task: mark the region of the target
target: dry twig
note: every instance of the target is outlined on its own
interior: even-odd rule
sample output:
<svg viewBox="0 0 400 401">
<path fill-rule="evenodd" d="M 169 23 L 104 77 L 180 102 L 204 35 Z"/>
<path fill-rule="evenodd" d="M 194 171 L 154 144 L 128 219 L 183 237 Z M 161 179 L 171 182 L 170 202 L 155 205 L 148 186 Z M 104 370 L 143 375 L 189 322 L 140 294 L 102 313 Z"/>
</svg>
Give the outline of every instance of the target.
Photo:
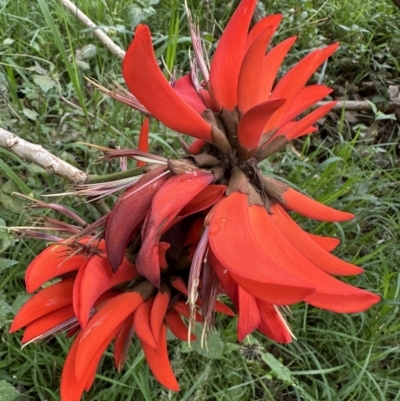
<svg viewBox="0 0 400 401">
<path fill-rule="evenodd" d="M 31 143 L 4 129 L 0 128 L 0 146 L 21 158 L 21 159 L 35 164 L 43 168 L 50 174 L 59 176 L 67 180 L 73 184 L 82 184 L 87 182 L 88 174 L 75 167 L 55 156 L 41 146 L 36 144 Z"/>
<path fill-rule="evenodd" d="M 98 28 L 96 24 L 74 4 L 69 0 L 60 0 L 60 2 L 86 26 L 93 29 L 93 33 L 106 47 L 111 53 L 115 55 L 122 60 L 125 55 L 125 51 L 115 43 L 112 40 L 112 39 L 99 28 Z"/>
</svg>

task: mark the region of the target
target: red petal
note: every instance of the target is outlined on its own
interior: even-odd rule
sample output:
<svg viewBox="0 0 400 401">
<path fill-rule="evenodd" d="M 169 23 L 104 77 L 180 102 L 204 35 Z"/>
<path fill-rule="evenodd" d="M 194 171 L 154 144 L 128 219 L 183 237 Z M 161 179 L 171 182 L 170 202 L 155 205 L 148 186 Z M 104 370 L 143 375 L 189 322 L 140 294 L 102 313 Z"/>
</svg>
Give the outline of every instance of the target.
<svg viewBox="0 0 400 401">
<path fill-rule="evenodd" d="M 214 175 L 199 170 L 191 173 L 184 173 L 171 177 L 154 196 L 148 216 L 142 229 L 142 245 L 136 260 L 136 267 L 139 273 L 151 282 L 158 287 L 160 283 L 160 271 L 158 255 L 158 244 L 160 237 L 164 230 L 176 216 L 180 210 L 207 186 L 214 180 Z M 174 196 L 179 193 L 181 196 Z"/>
<path fill-rule="evenodd" d="M 134 315 L 133 324 L 137 337 L 144 343 L 148 345 L 149 347 L 156 348 L 157 345 L 151 327 L 150 319 L 154 298 L 152 298 L 147 301 L 141 304 L 137 309 Z"/>
<path fill-rule="evenodd" d="M 254 297 L 247 292 L 243 288 L 239 287 L 238 288 L 239 311 L 238 316 L 238 341 L 242 341 L 245 337 L 253 332 L 258 327 L 261 322 L 261 320 L 256 301 Z"/>
<path fill-rule="evenodd" d="M 159 67 L 153 51 L 151 36 L 148 26 L 143 25 L 138 25 L 134 39 L 126 53 L 123 64 L 123 75 L 126 83 L 129 89 L 134 95 L 149 111 L 153 116 L 170 128 L 184 134 L 211 141 L 211 126 L 178 95 L 166 80 Z"/>
<path fill-rule="evenodd" d="M 72 304 L 72 292 L 74 281 L 72 280 L 65 280 L 47 287 L 36 294 L 25 303 L 15 317 L 12 324 L 9 332 L 11 333 L 48 314 Z"/>
<path fill-rule="evenodd" d="M 144 343 L 142 343 L 143 350 L 148 364 L 153 374 L 158 381 L 164 386 L 169 389 L 173 391 L 179 391 L 179 385 L 172 370 L 169 360 L 168 355 L 166 337 L 166 325 L 164 324 L 161 331 L 157 343 L 159 344 L 155 350 Z"/>
<path fill-rule="evenodd" d="M 45 315 L 28 324 L 24 331 L 24 335 L 22 339 L 22 343 L 26 343 L 35 339 L 42 335 L 51 331 L 57 332 L 57 328 L 70 319 L 74 318 L 75 314 L 71 305 L 69 305 L 50 313 Z M 76 324 L 77 322 L 76 318 L 75 320 Z"/>
<path fill-rule="evenodd" d="M 82 331 L 83 335 L 78 345 L 77 356 L 75 364 L 75 372 L 77 381 L 82 380 L 88 365 L 94 356 L 104 352 L 112 338 L 119 329 L 122 323 L 129 315 L 133 313 L 144 300 L 141 294 L 137 292 L 127 292 L 113 298 L 108 301 L 94 316 L 89 322 L 85 329 Z"/>
<path fill-rule="evenodd" d="M 209 185 L 205 188 L 188 203 L 179 213 L 179 218 L 181 219 L 188 216 L 203 210 L 207 209 L 212 206 L 219 201 L 222 197 L 226 190 L 226 185 Z"/>
<path fill-rule="evenodd" d="M 294 102 L 292 106 L 284 118 L 283 124 L 292 120 L 298 116 L 310 107 L 325 97 L 332 92 L 332 89 L 327 87 L 323 85 L 310 85 L 303 88 L 299 93 Z"/>
<path fill-rule="evenodd" d="M 192 81 L 190 73 L 180 78 L 175 81 L 173 88 L 178 95 L 194 110 L 201 116 L 204 111 L 205 111 L 206 107 L 205 105 L 197 93 Z"/>
<path fill-rule="evenodd" d="M 224 31 L 219 42 L 213 57 L 210 72 L 210 84 L 215 102 L 217 103 L 219 109 L 233 110 L 237 103 L 237 91 L 239 74 L 245 51 L 248 30 L 253 13 L 257 0 L 242 0 L 229 22 Z"/>
<path fill-rule="evenodd" d="M 78 383 L 75 378 L 75 362 L 77 350 L 77 345 L 82 335 L 82 331 L 77 337 L 72 346 L 67 356 L 63 369 L 61 377 L 60 389 L 61 399 L 64 401 L 80 401 L 87 382 L 92 382 L 94 378 L 96 371 L 97 365 L 93 368 L 91 370 L 87 369 L 85 376 L 82 380 Z"/>
<path fill-rule="evenodd" d="M 95 255 L 90 258 L 86 264 L 79 271 L 75 281 L 73 295 L 73 302 L 75 313 L 83 329 L 85 327 L 89 319 L 90 312 L 97 299 L 104 293 L 113 287 L 125 282 L 132 281 L 137 275 L 135 268 L 127 259 L 124 259 L 117 272 L 114 273 L 106 258 Z"/>
<path fill-rule="evenodd" d="M 238 307 L 238 285 L 231 276 L 228 270 L 220 263 L 211 250 L 209 250 L 209 254 L 208 256 L 210 263 L 220 282 L 226 293 L 233 303 L 237 309 Z"/>
<path fill-rule="evenodd" d="M 309 234 L 304 232 L 290 217 L 282 208 L 276 205 L 272 207 L 274 214 L 270 216 L 279 229 L 297 250 L 301 253 L 314 264 L 322 270 L 329 274 L 340 275 L 353 275 L 363 273 L 362 269 L 338 258 L 332 255 L 312 239 Z"/>
<path fill-rule="evenodd" d="M 364 290 L 362 290 L 339 281 L 325 273 L 315 266 L 298 251 L 294 248 L 277 227 L 270 216 L 263 207 L 254 205 L 249 208 L 250 219 L 253 229 L 258 241 L 268 247 L 268 253 L 274 261 L 285 269 L 291 274 L 314 284 L 316 289 L 314 293 L 306 297 L 305 301 L 317 307 L 337 312 L 346 313 L 358 312 L 367 309 L 379 301 L 379 297 Z M 274 206 L 279 209 L 279 204 Z"/>
<path fill-rule="evenodd" d="M 195 243 L 197 243 L 200 239 L 204 230 L 204 218 L 197 218 L 192 225 L 186 237 L 185 242 L 185 246 Z"/>
<path fill-rule="evenodd" d="M 263 66 L 263 60 L 270 40 L 274 32 L 273 27 L 267 27 L 254 41 L 246 53 L 241 67 L 238 82 L 238 95 L 237 93 L 239 110 L 243 113 L 258 103 L 259 99 L 259 92 Z"/>
<path fill-rule="evenodd" d="M 329 112 L 338 101 L 333 101 L 322 106 L 310 113 L 306 116 L 300 120 L 295 122 L 294 124 L 291 124 L 289 129 L 284 125 L 278 130 L 274 136 L 275 137 L 280 135 L 284 135 L 289 141 L 303 135 L 305 130 Z"/>
<path fill-rule="evenodd" d="M 182 320 L 179 314 L 179 313 L 174 310 L 172 310 L 166 314 L 165 318 L 167 325 L 171 331 L 174 336 L 183 341 L 188 341 L 189 328 L 188 330 L 188 328 Z M 194 334 L 190 334 L 190 340 L 192 341 L 196 340 L 196 336 Z"/>
<path fill-rule="evenodd" d="M 326 251 L 331 252 L 340 244 L 340 240 L 337 238 L 320 236 L 309 233 L 303 232 L 308 235 L 310 239 L 311 239 L 315 242 Z"/>
<path fill-rule="evenodd" d="M 63 245 L 52 245 L 40 253 L 30 264 L 27 269 L 25 277 L 26 287 L 28 293 L 31 293 L 36 290 L 47 281 L 53 278 L 78 269 L 85 263 L 86 258 L 82 255 L 69 256 L 72 252 L 71 248 Z"/>
<path fill-rule="evenodd" d="M 265 56 L 263 61 L 262 78 L 260 81 L 259 94 L 259 101 L 262 102 L 266 101 L 270 98 L 272 87 L 276 79 L 276 77 L 283 60 L 296 40 L 296 37 L 292 37 L 287 39 L 280 43 L 276 46 Z"/>
<path fill-rule="evenodd" d="M 292 343 L 292 337 L 288 328 L 286 324 L 281 320 L 283 319 L 277 312 L 274 307 L 270 304 L 257 300 L 257 303 L 261 318 L 261 323 L 257 329 L 264 334 L 269 338 L 274 341 L 282 343 Z"/>
<path fill-rule="evenodd" d="M 130 240 L 132 235 L 144 219 L 149 210 L 151 201 L 158 190 L 165 182 L 169 176 L 164 176 L 157 178 L 163 173 L 164 167 L 160 167 L 152 170 L 141 178 L 134 186 L 129 189 L 121 196 L 108 217 L 105 235 L 107 254 L 108 259 L 114 271 L 117 271 L 123 260 L 127 244 Z"/>
<path fill-rule="evenodd" d="M 158 292 L 155 298 L 151 311 L 150 320 L 151 330 L 153 334 L 155 339 L 159 339 L 161 328 L 163 324 L 165 315 L 169 306 L 169 303 L 172 295 L 168 292 Z"/>
<path fill-rule="evenodd" d="M 159 242 L 158 245 L 158 255 L 160 267 L 161 269 L 165 269 L 168 267 L 168 263 L 166 259 L 166 253 L 170 247 L 170 244 L 165 242 Z"/>
<path fill-rule="evenodd" d="M 306 296 L 313 292 L 314 288 L 308 281 L 300 280 L 272 262 L 266 251 L 259 244 L 250 224 L 247 195 L 235 192 L 220 201 L 214 208 L 211 216 L 209 241 L 212 250 L 216 257 L 227 270 L 232 274 L 261 283 L 265 300 L 275 304 L 289 304 L 301 301 Z"/>
<path fill-rule="evenodd" d="M 238 138 L 241 145 L 248 149 L 255 149 L 259 147 L 262 136 L 265 133 L 264 128 L 267 122 L 278 109 L 283 106 L 286 100 L 284 99 L 274 99 L 272 100 L 268 100 L 253 107 L 244 114 L 239 123 L 238 128 Z"/>
<path fill-rule="evenodd" d="M 329 222 L 336 222 L 349 220 L 355 217 L 353 214 L 337 210 L 322 204 L 315 200 L 291 188 L 283 193 L 284 206 L 300 214 L 312 219 Z"/>
<path fill-rule="evenodd" d="M 144 121 L 139 134 L 138 149 L 139 150 L 144 152 L 148 152 L 149 144 L 149 121 L 148 117 L 145 117 Z M 138 161 L 137 164 L 138 167 L 141 167 L 147 164 L 143 161 Z"/>
<path fill-rule="evenodd" d="M 86 368 L 80 380 L 76 380 L 76 373 L 75 368 L 76 362 L 79 357 L 79 352 L 78 350 L 80 342 L 85 334 L 82 330 L 75 340 L 69 352 L 62 371 L 60 389 L 61 399 L 64 401 L 80 401 L 84 390 L 88 391 L 93 383 L 98 365 L 103 353 L 103 351 L 93 354 L 91 358 L 87 360 Z M 114 330 L 106 340 L 108 344 L 116 334 L 116 330 Z"/>
<path fill-rule="evenodd" d="M 265 128 L 265 131 L 268 132 L 280 126 L 284 117 L 291 108 L 299 93 L 309 79 L 319 66 L 338 48 L 338 44 L 336 43 L 323 49 L 319 49 L 311 53 L 305 57 L 290 70 L 279 82 L 273 91 L 270 98 L 272 99 L 285 97 L 287 101 L 283 107 L 279 109 L 277 113 L 270 119 Z"/>
<path fill-rule="evenodd" d="M 188 319 L 190 318 L 190 314 L 189 305 L 182 301 L 178 301 L 173 305 L 173 309 L 181 315 L 187 318 Z M 196 313 L 196 322 L 200 322 L 203 320 L 201 315 L 197 312 Z"/>
<path fill-rule="evenodd" d="M 265 17 L 258 21 L 250 31 L 248 35 L 246 41 L 246 45 L 245 52 L 246 54 L 248 50 L 253 43 L 258 37 L 266 28 L 271 27 L 272 31 L 272 35 L 274 34 L 280 23 L 282 19 L 283 15 L 279 14 L 271 15 Z"/>
<path fill-rule="evenodd" d="M 124 365 L 126 360 L 129 347 L 134 332 L 133 327 L 133 323 L 132 318 L 130 315 L 121 326 L 115 338 L 114 345 L 114 359 L 115 365 L 120 373 Z"/>
<path fill-rule="evenodd" d="M 196 139 L 189 147 L 189 149 L 188 149 L 191 154 L 198 154 L 203 146 L 207 144 L 207 142 L 201 139 Z"/>
<path fill-rule="evenodd" d="M 170 282 L 172 286 L 183 294 L 186 295 L 188 295 L 188 290 L 182 278 L 178 276 L 179 277 L 174 277 L 170 279 Z"/>
</svg>

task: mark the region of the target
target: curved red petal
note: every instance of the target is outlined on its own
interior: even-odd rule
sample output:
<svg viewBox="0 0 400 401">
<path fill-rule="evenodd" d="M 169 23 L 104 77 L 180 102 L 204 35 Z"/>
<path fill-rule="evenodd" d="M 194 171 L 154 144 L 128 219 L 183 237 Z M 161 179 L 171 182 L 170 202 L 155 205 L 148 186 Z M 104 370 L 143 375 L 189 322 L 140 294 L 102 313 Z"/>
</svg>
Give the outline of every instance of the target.
<svg viewBox="0 0 400 401">
<path fill-rule="evenodd" d="M 302 230 L 306 235 L 320 246 L 320 247 L 329 252 L 332 252 L 340 244 L 340 240 L 337 238 L 320 236 L 305 232 Z"/>
<path fill-rule="evenodd" d="M 171 331 L 174 336 L 183 341 L 188 341 L 189 330 L 185 323 L 182 320 L 178 312 L 172 310 L 165 315 L 166 324 Z M 190 334 L 190 340 L 192 341 L 196 340 L 196 336 L 194 334 Z"/>
<path fill-rule="evenodd" d="M 190 312 L 189 305 L 182 301 L 178 301 L 173 305 L 173 309 L 181 315 L 187 318 L 188 320 L 190 317 Z M 196 322 L 202 322 L 203 319 L 201 315 L 197 312 L 196 313 Z"/>
<path fill-rule="evenodd" d="M 152 170 L 146 174 L 132 187 L 125 192 L 119 199 L 107 219 L 105 234 L 107 257 L 114 271 L 117 271 L 123 260 L 127 244 L 130 240 L 134 232 L 143 221 L 150 208 L 151 201 L 158 190 L 165 183 L 168 178 L 166 175 L 162 176 L 165 167 L 160 167 Z"/>
<path fill-rule="evenodd" d="M 166 80 L 159 67 L 153 51 L 151 35 L 148 27 L 144 25 L 139 25 L 136 30 L 134 39 L 127 51 L 123 63 L 123 75 L 126 83 L 129 89 L 134 95 L 153 116 L 172 129 L 194 137 L 211 141 L 211 126 L 179 96 Z"/>
<path fill-rule="evenodd" d="M 24 304 L 15 317 L 12 324 L 9 332 L 11 333 L 48 314 L 72 304 L 72 293 L 74 281 L 72 280 L 64 280 L 45 288 L 31 298 Z"/>
<path fill-rule="evenodd" d="M 277 45 L 272 49 L 267 54 L 264 58 L 263 62 L 262 73 L 262 79 L 260 80 L 259 95 L 259 101 L 262 102 L 269 100 L 274 82 L 275 82 L 279 69 L 283 61 L 290 49 L 293 45 L 297 38 L 295 36 L 285 40 Z"/>
<path fill-rule="evenodd" d="M 24 331 L 24 334 L 22 339 L 22 343 L 26 343 L 35 339 L 51 331 L 57 331 L 57 327 L 61 325 L 75 316 L 72 305 L 68 305 L 53 312 L 45 315 L 35 320 L 27 325 Z M 75 320 L 76 324 L 77 322 L 76 318 Z"/>
<path fill-rule="evenodd" d="M 207 209 L 212 206 L 216 203 L 221 199 L 225 192 L 227 187 L 224 185 L 209 185 L 205 188 L 197 195 L 179 212 L 178 217 L 182 219 L 183 218 L 203 210 Z"/>
<path fill-rule="evenodd" d="M 212 267 L 218 278 L 224 290 L 235 306 L 238 309 L 238 286 L 234 279 L 231 276 L 229 272 L 220 262 L 213 253 L 211 249 L 209 251 L 208 258 Z"/>
<path fill-rule="evenodd" d="M 261 322 L 258 328 L 258 330 L 264 334 L 270 339 L 277 342 L 284 343 L 292 343 L 292 337 L 288 328 L 287 324 L 284 323 L 282 315 L 281 317 L 272 305 L 258 300 L 257 299 L 257 304 L 261 318 Z"/>
<path fill-rule="evenodd" d="M 177 215 L 184 207 L 189 202 L 214 180 L 213 174 L 198 170 L 194 172 L 184 173 L 171 177 L 154 196 L 148 216 L 142 229 L 142 244 L 136 262 L 136 267 L 139 273 L 145 277 L 157 287 L 160 285 L 160 271 L 158 253 L 158 243 L 161 235 Z M 180 194 L 180 196 L 175 196 L 175 194 Z"/>
<path fill-rule="evenodd" d="M 87 370 L 86 374 L 82 381 L 78 383 L 75 378 L 75 361 L 77 349 L 77 345 L 81 336 L 81 332 L 75 340 L 68 354 L 62 371 L 60 387 L 60 393 L 62 401 L 80 401 L 83 393 L 85 389 L 86 381 L 93 381 L 96 371 L 96 369 L 91 371 Z"/>
<path fill-rule="evenodd" d="M 291 188 L 283 193 L 284 206 L 293 211 L 312 219 L 329 222 L 336 222 L 349 220 L 355 217 L 350 213 L 337 210 L 323 204 Z"/>
<path fill-rule="evenodd" d="M 89 391 L 89 390 L 93 383 L 98 365 L 103 354 L 104 350 L 98 350 L 98 352 L 94 353 L 91 358 L 87 360 L 86 369 L 80 379 L 77 380 L 75 367 L 77 359 L 79 358 L 79 344 L 85 334 L 82 330 L 75 340 L 69 352 L 64 365 L 61 377 L 60 389 L 61 399 L 64 401 L 80 401 L 84 390 Z M 116 334 L 116 330 L 114 330 L 105 341 L 108 345 L 112 339 Z"/>
<path fill-rule="evenodd" d="M 41 252 L 30 264 L 27 269 L 25 276 L 26 288 L 28 293 L 31 293 L 36 290 L 47 281 L 53 278 L 79 269 L 84 264 L 86 259 L 83 255 L 77 255 L 71 256 L 71 248 L 61 244 L 59 245 L 52 245 Z"/>
<path fill-rule="evenodd" d="M 149 121 L 148 117 L 145 117 L 144 121 L 141 128 L 139 135 L 138 146 L 138 150 L 145 152 L 148 152 L 149 146 Z M 141 167 L 145 165 L 147 163 L 143 161 L 138 161 L 137 163 L 137 167 Z"/>
<path fill-rule="evenodd" d="M 253 332 L 258 327 L 261 322 L 260 316 L 255 298 L 239 286 L 238 289 L 239 313 L 238 314 L 238 341 L 242 341 L 245 337 Z"/>
<path fill-rule="evenodd" d="M 133 265 L 126 259 L 123 260 L 117 272 L 114 273 L 106 258 L 95 255 L 91 257 L 83 267 L 79 271 L 75 281 L 73 295 L 73 304 L 76 316 L 79 320 L 81 327 L 85 327 L 89 319 L 90 312 L 95 303 L 100 296 L 111 288 L 124 282 L 131 281 L 138 275 Z"/>
<path fill-rule="evenodd" d="M 332 101 L 322 106 L 310 113 L 306 116 L 298 121 L 294 122 L 294 124 L 290 124 L 290 127 L 286 127 L 286 125 L 284 125 L 275 133 L 274 138 L 280 135 L 284 135 L 289 141 L 294 139 L 305 134 L 305 130 L 329 112 L 333 108 L 337 101 Z"/>
<path fill-rule="evenodd" d="M 137 292 L 127 292 L 110 299 L 93 317 L 82 332 L 82 337 L 78 344 L 77 357 L 75 363 L 75 372 L 77 381 L 79 381 L 84 377 L 88 364 L 94 356 L 104 352 L 112 338 L 116 333 L 125 319 L 137 309 L 137 308 L 144 300 L 141 294 Z"/>
<path fill-rule="evenodd" d="M 282 123 L 284 124 L 292 120 L 297 117 L 306 110 L 313 105 L 324 98 L 334 90 L 323 85 L 310 85 L 305 87 L 300 91 L 288 113 L 286 114 Z"/>
<path fill-rule="evenodd" d="M 159 264 L 161 269 L 165 269 L 168 267 L 168 263 L 166 259 L 166 253 L 170 247 L 170 244 L 165 242 L 159 242 L 158 245 L 158 252 Z"/>
<path fill-rule="evenodd" d="M 188 290 L 186 285 L 181 277 L 177 276 L 176 277 L 172 277 L 170 280 L 170 282 L 172 286 L 183 294 L 186 295 L 188 295 Z"/>
<path fill-rule="evenodd" d="M 338 258 L 332 255 L 326 250 L 321 247 L 309 234 L 304 232 L 286 212 L 282 208 L 277 205 L 272 206 L 273 213 L 271 217 L 279 229 L 285 236 L 290 243 L 309 260 L 319 268 L 329 274 L 338 275 L 354 275 L 362 273 L 362 269 Z"/>
<path fill-rule="evenodd" d="M 238 140 L 242 146 L 248 149 L 255 149 L 259 147 L 262 136 L 265 133 L 264 128 L 266 124 L 271 117 L 279 108 L 283 106 L 286 100 L 284 99 L 275 99 L 271 100 L 268 100 L 253 107 L 246 112 L 241 119 L 238 126 Z"/>
<path fill-rule="evenodd" d="M 258 103 L 259 99 L 260 80 L 261 80 L 263 65 L 263 61 L 269 43 L 274 31 L 272 26 L 266 28 L 254 41 L 246 53 L 240 70 L 238 81 L 238 94 L 237 94 L 239 110 L 243 113 L 245 112 Z"/>
<path fill-rule="evenodd" d="M 201 116 L 204 111 L 205 111 L 206 107 L 205 105 L 197 93 L 192 81 L 190 74 L 187 74 L 176 80 L 174 84 L 173 83 L 173 88 L 178 95 L 194 110 Z"/>
<path fill-rule="evenodd" d="M 245 51 L 248 30 L 253 13 L 257 0 L 242 0 L 225 29 L 218 44 L 213 57 L 210 70 L 210 84 L 213 97 L 219 109 L 233 110 L 237 104 L 237 91 L 239 74 Z"/>
<path fill-rule="evenodd" d="M 158 292 L 154 299 L 154 302 L 151 310 L 150 321 L 151 330 L 155 339 L 157 340 L 159 338 L 162 325 L 163 325 L 164 320 L 169 304 L 172 295 L 168 292 Z"/>
<path fill-rule="evenodd" d="M 164 386 L 169 389 L 173 391 L 179 391 L 179 385 L 172 370 L 169 360 L 167 348 L 166 333 L 166 325 L 164 324 L 161 329 L 159 337 L 157 343 L 158 344 L 156 349 L 153 348 L 144 343 L 142 343 L 143 350 L 148 364 L 150 369 L 157 380 Z"/>
<path fill-rule="evenodd" d="M 309 79 L 319 66 L 330 56 L 336 51 L 339 45 L 335 43 L 323 49 L 318 49 L 306 56 L 298 63 L 278 82 L 271 95 L 270 99 L 286 97 L 287 101 L 283 107 L 279 109 L 277 113 L 269 120 L 264 130 L 268 132 L 280 126 L 284 117 L 291 108 L 299 93 Z"/>
<path fill-rule="evenodd" d="M 199 153 L 202 147 L 207 144 L 207 142 L 201 139 L 196 139 L 189 147 L 188 149 L 190 153 L 191 154 L 195 155 Z"/>
<path fill-rule="evenodd" d="M 114 361 L 118 371 L 120 372 L 124 365 L 126 360 L 129 347 L 134 333 L 132 316 L 129 316 L 122 324 L 118 332 L 115 337 L 114 346 Z"/>
<path fill-rule="evenodd" d="M 156 338 L 152 332 L 150 320 L 152 308 L 154 302 L 154 298 L 151 298 L 139 306 L 134 314 L 133 322 L 133 326 L 136 334 L 139 339 L 150 347 L 155 348 L 157 345 L 155 339 Z"/>
<path fill-rule="evenodd" d="M 315 285 L 315 291 L 313 294 L 306 296 L 304 300 L 314 306 L 332 311 L 346 313 L 358 312 L 367 309 L 379 301 L 380 298 L 376 295 L 344 283 L 330 276 L 314 265 L 307 259 L 295 248 L 291 244 L 277 227 L 271 217 L 263 207 L 254 205 L 249 208 L 250 220 L 258 241 L 268 247 L 268 253 L 274 261 L 291 274 L 295 276 L 308 281 Z"/>
<path fill-rule="evenodd" d="M 272 35 L 274 34 L 283 18 L 283 14 L 272 14 L 274 15 L 269 15 L 265 17 L 258 21 L 250 31 L 247 36 L 246 43 L 245 52 L 246 54 L 248 50 L 253 43 L 258 37 L 266 28 L 271 27 L 272 31 Z"/>
<path fill-rule="evenodd" d="M 267 253 L 260 245 L 252 230 L 249 218 L 247 195 L 235 192 L 223 199 L 214 207 L 210 222 L 209 243 L 214 254 L 221 264 L 227 268 L 230 273 L 261 284 L 267 301 L 276 304 L 289 304 L 301 301 L 307 295 L 313 292 L 315 288 L 307 281 L 299 279 L 274 263 L 269 257 Z"/>
</svg>

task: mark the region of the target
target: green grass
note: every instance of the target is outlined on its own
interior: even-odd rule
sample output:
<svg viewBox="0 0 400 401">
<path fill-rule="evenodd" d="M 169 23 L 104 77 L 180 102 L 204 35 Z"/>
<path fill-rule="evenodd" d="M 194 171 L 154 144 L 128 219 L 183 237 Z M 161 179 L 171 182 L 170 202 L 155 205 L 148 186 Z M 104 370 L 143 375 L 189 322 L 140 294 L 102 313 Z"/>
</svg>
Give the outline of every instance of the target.
<svg viewBox="0 0 400 401">
<path fill-rule="evenodd" d="M 358 114 L 355 123 L 344 113 L 325 120 L 314 137 L 295 142 L 295 151 L 286 150 L 262 166 L 319 200 L 355 214 L 357 219 L 341 224 L 324 224 L 298 219 L 303 227 L 318 234 L 336 236 L 342 240 L 336 254 L 365 268 L 365 275 L 347 279 L 350 283 L 380 294 L 383 301 L 364 314 L 340 315 L 301 305 L 292 308 L 294 318 L 289 321 L 298 340 L 287 346 L 274 344 L 256 333 L 239 345 L 236 341 L 235 322 L 224 318 L 218 320 L 211 353 L 171 340 L 171 360 L 182 389 L 177 395 L 162 388 L 150 374 L 138 344 L 133 342 L 126 367 L 119 375 L 113 367 L 110 351 L 103 360 L 92 390 L 83 399 L 87 401 L 138 400 L 344 400 L 400 400 L 399 381 L 400 359 L 398 318 L 400 283 L 398 261 L 400 257 L 399 232 L 399 124 L 390 119 L 370 113 Z M 138 113 L 103 96 L 84 80 L 84 75 L 102 81 L 108 76 L 121 81 L 121 61 L 112 56 L 57 0 L 17 1 L 5 0 L 0 3 L 0 126 L 44 146 L 70 163 L 93 173 L 113 172 L 115 165 L 94 165 L 95 154 L 76 142 L 91 142 L 100 145 L 135 146 L 140 123 Z M 314 47 L 339 40 L 341 47 L 326 67 L 323 81 L 350 98 L 365 97 L 376 103 L 386 101 L 388 84 L 400 84 L 400 48 L 399 11 L 387 0 L 290 1 L 266 2 L 262 8 L 268 13 L 282 12 L 286 17 L 275 41 L 298 34 L 298 41 L 286 63 L 287 68 Z M 11 401 L 13 386 L 31 400 L 57 400 L 60 373 L 70 342 L 63 335 L 44 344 L 32 344 L 21 350 L 20 334 L 9 335 L 8 330 L 12 317 L 26 298 L 23 279 L 26 266 L 44 245 L 35 242 L 10 238 L 3 227 L 22 225 L 35 213 L 23 209 L 24 204 L 10 194 L 16 191 L 37 197 L 64 190 L 62 181 L 0 149 L 0 247 L 2 254 L 0 261 L 0 400 Z M 182 2 L 177 0 L 122 0 L 114 2 L 81 0 L 78 5 L 122 47 L 127 48 L 134 24 L 145 22 L 151 26 L 158 56 L 163 55 L 169 68 L 175 65 L 184 73 L 188 68 L 187 50 L 190 46 Z M 192 0 L 188 4 L 200 21 L 202 31 L 211 45 L 216 41 L 232 10 L 232 3 Z M 156 122 L 152 124 L 152 150 L 169 155 L 179 153 L 179 146 L 174 135 Z M 63 201 L 88 220 L 98 217 L 96 209 L 63 197 Z M 365 82 L 372 82 L 372 89 L 365 89 Z"/>
</svg>

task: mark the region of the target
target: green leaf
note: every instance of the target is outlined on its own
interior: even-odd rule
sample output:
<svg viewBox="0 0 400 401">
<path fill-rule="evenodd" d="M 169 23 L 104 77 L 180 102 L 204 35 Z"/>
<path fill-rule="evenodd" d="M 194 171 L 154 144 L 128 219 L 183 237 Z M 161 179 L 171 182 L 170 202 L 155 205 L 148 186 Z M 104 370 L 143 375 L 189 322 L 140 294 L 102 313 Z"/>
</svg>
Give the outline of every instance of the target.
<svg viewBox="0 0 400 401">
<path fill-rule="evenodd" d="M 39 116 L 39 114 L 34 110 L 26 108 L 22 109 L 23 113 L 29 120 L 36 121 Z"/>
<path fill-rule="evenodd" d="M 272 371 L 273 374 L 279 379 L 287 383 L 293 383 L 294 381 L 291 374 L 291 371 L 272 355 L 271 353 L 267 352 L 262 352 L 262 360 L 269 366 Z"/>
<path fill-rule="evenodd" d="M 34 75 L 33 80 L 34 81 L 36 85 L 38 85 L 43 92 L 46 93 L 51 89 L 55 87 L 56 86 L 56 82 L 50 77 L 46 75 Z"/>
<path fill-rule="evenodd" d="M 9 259 L 6 259 L 0 258 L 0 273 L 5 270 L 14 265 L 18 264 L 18 261 L 13 260 Z"/>
<path fill-rule="evenodd" d="M 0 401 L 12 401 L 14 400 L 21 395 L 11 384 L 4 380 L 0 380 Z"/>
<path fill-rule="evenodd" d="M 207 357 L 211 359 L 219 359 L 222 357 L 224 345 L 219 332 L 215 330 L 209 335 L 202 346 L 201 342 L 202 330 L 202 325 L 196 325 L 194 332 L 196 336 L 196 340 L 191 342 L 189 347 L 188 343 L 181 343 L 181 351 L 184 353 L 188 353 L 194 351 L 203 356 Z"/>
</svg>

